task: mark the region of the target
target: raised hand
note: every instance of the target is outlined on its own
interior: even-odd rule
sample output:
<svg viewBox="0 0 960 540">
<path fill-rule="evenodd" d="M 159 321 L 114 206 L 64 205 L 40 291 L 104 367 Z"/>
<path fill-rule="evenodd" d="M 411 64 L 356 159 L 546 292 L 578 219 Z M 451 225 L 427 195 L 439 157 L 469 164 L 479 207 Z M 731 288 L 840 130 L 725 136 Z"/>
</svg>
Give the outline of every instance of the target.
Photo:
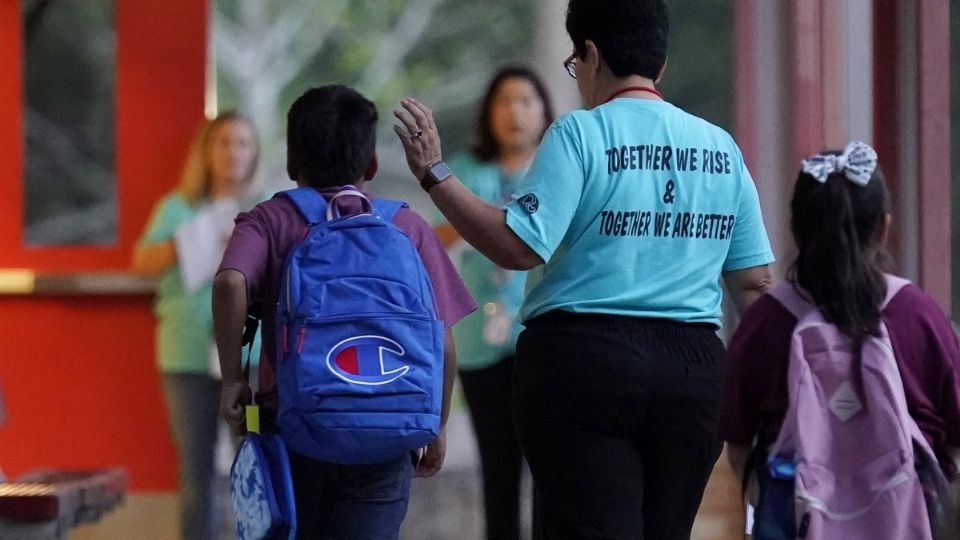
<svg viewBox="0 0 960 540">
<path fill-rule="evenodd" d="M 417 179 L 423 178 L 430 166 L 442 160 L 440 137 L 433 118 L 433 114 L 431 109 L 412 98 L 406 98 L 400 101 L 401 107 L 394 110 L 394 115 L 403 125 L 393 125 L 395 132 L 400 139 L 403 146 L 409 168 Z"/>
</svg>

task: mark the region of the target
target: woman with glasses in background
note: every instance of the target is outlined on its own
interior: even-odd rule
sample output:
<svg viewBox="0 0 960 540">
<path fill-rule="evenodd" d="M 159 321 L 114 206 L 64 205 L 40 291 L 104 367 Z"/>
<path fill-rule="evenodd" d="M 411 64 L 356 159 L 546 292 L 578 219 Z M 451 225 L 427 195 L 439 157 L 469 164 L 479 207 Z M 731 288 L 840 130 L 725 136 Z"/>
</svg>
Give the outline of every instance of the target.
<svg viewBox="0 0 960 540">
<path fill-rule="evenodd" d="M 450 250 L 463 280 L 481 308 L 469 315 L 454 327 L 458 355 L 458 372 L 476 436 L 481 460 L 486 529 L 488 540 L 520 540 L 520 494 L 523 459 L 514 429 L 511 405 L 515 347 L 520 328 L 517 316 L 522 299 L 525 273 L 503 269 L 461 239 L 455 229 L 448 224 L 437 226 L 438 234 Z M 475 144 L 470 152 L 452 158 L 450 163 L 467 189 L 489 204 L 501 206 L 509 202 L 526 172 L 546 129 L 553 121 L 553 109 L 544 84 L 532 70 L 519 66 L 505 66 L 494 75 L 481 101 Z"/>
</svg>

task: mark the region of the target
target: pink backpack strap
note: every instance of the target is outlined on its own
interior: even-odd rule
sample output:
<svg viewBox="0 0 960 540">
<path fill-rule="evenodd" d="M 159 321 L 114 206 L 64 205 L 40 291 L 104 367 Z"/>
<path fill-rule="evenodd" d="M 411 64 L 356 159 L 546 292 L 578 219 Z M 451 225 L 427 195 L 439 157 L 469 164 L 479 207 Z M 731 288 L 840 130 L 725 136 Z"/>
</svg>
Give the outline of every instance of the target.
<svg viewBox="0 0 960 540">
<path fill-rule="evenodd" d="M 796 317 L 799 321 L 812 311 L 816 310 L 816 306 L 811 302 L 802 296 L 798 290 L 797 286 L 790 282 L 784 281 L 779 285 L 767 292 Z"/>
<path fill-rule="evenodd" d="M 881 306 L 881 310 L 885 308 L 897 293 L 905 286 L 911 283 L 909 280 L 890 274 L 885 274 L 885 276 L 887 287 L 887 294 Z"/>
<path fill-rule="evenodd" d="M 802 295 L 795 284 L 785 281 L 767 293 L 779 302 L 799 320 L 817 307 L 814 304 Z M 885 298 L 881 305 L 881 310 L 886 307 L 896 294 L 905 286 L 911 283 L 909 280 L 890 274 L 885 274 L 885 278 L 887 286 L 887 293 Z"/>
</svg>

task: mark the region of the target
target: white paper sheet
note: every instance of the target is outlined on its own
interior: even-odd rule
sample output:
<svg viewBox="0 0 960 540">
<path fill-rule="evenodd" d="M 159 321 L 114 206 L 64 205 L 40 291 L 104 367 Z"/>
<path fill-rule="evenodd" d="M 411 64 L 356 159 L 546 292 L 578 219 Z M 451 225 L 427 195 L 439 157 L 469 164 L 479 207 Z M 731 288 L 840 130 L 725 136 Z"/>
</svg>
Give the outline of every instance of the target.
<svg viewBox="0 0 960 540">
<path fill-rule="evenodd" d="M 175 234 L 175 243 L 180 271 L 185 290 L 190 293 L 211 282 L 221 261 L 229 235 L 233 227 L 233 221 L 239 211 L 238 201 L 231 199 L 220 199 L 198 211 L 194 218 L 179 228 Z"/>
</svg>

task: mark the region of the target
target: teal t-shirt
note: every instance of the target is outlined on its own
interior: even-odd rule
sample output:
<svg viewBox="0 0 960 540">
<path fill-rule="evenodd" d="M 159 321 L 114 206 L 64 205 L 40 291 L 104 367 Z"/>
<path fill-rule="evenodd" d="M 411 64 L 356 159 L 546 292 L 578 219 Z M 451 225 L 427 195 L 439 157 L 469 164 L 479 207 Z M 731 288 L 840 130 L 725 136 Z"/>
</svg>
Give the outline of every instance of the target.
<svg viewBox="0 0 960 540">
<path fill-rule="evenodd" d="M 740 152 L 729 133 L 668 103 L 660 101 L 620 98 L 590 110 L 575 111 L 560 118 L 549 128 L 523 184 L 506 207 L 506 223 L 546 263 L 528 272 L 522 321 L 554 309 L 720 324 L 722 292 L 719 281 L 720 273 L 768 264 L 774 260 L 762 220 L 757 192 Z"/>
<path fill-rule="evenodd" d="M 453 327 L 457 348 L 458 367 L 462 369 L 478 369 L 490 366 L 515 352 L 515 344 L 521 328 L 519 323 L 518 314 L 522 299 L 526 273 L 501 269 L 482 254 L 462 241 L 458 246 L 451 249 L 451 256 L 455 261 L 462 279 L 479 307 Z M 472 192 L 489 203 L 500 206 L 510 200 L 510 195 L 515 192 L 526 169 L 510 172 L 504 171 L 496 161 L 479 162 L 470 154 L 461 154 L 451 159 L 448 164 L 464 185 Z"/>
<path fill-rule="evenodd" d="M 158 279 L 153 309 L 157 319 L 156 340 L 156 358 L 160 370 L 164 372 L 191 373 L 208 373 L 213 340 L 212 325 L 212 283 L 207 283 L 192 293 L 187 293 L 184 287 L 179 266 L 175 264 L 163 272 Z M 138 244 L 144 245 L 173 239 L 177 229 L 196 215 L 196 210 L 179 194 L 173 192 L 159 201 Z M 259 338 L 254 343 L 251 363 L 259 363 Z"/>
</svg>

